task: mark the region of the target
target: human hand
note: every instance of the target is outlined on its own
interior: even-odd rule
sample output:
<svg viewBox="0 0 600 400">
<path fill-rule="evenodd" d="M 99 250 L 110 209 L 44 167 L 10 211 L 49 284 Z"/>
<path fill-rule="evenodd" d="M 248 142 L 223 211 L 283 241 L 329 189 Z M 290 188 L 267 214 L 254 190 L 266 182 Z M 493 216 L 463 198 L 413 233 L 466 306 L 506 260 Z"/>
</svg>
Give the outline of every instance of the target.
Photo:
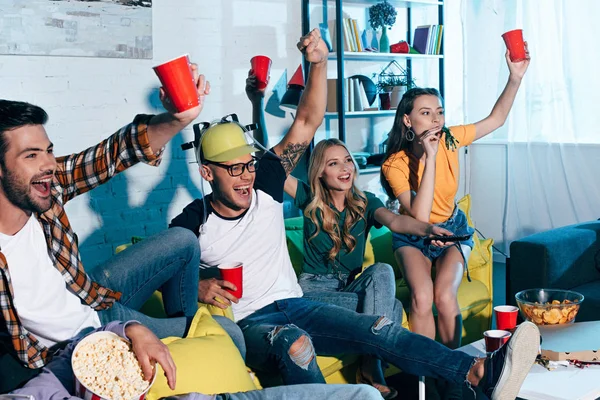
<svg viewBox="0 0 600 400">
<path fill-rule="evenodd" d="M 165 109 L 177 120 L 187 125 L 197 118 L 200 114 L 203 108 L 206 95 L 210 94 L 210 84 L 206 79 L 204 75 L 199 75 L 197 64 L 191 64 L 194 81 L 196 85 L 199 101 L 199 105 L 180 113 L 179 114 L 162 87 L 160 89 L 160 99 Z"/>
<path fill-rule="evenodd" d="M 246 85 L 245 89 L 248 99 L 254 104 L 258 102 L 265 97 L 265 89 L 258 89 L 257 84 L 258 82 L 256 77 L 251 70 L 248 73 L 248 77 L 246 80 Z"/>
<path fill-rule="evenodd" d="M 430 225 L 428 229 L 427 230 L 427 235 L 428 237 L 437 236 L 451 236 L 454 234 L 453 233 L 445 229 L 435 225 Z M 433 240 L 432 239 L 431 244 L 437 247 L 446 247 L 454 244 L 452 243 L 454 242 L 445 242 L 437 240 Z"/>
<path fill-rule="evenodd" d="M 169 351 L 168 347 L 159 340 L 150 329 L 138 323 L 128 324 L 124 332 L 131 341 L 133 351 L 141 366 L 146 381 L 150 381 L 153 373 L 153 368 L 157 368 L 155 365 L 157 361 L 163 368 L 169 387 L 174 391 L 176 384 L 176 367 Z"/>
<path fill-rule="evenodd" d="M 306 60 L 313 64 L 317 64 L 326 63 L 329 52 L 326 44 L 321 38 L 319 29 L 315 28 L 308 34 L 300 38 L 299 42 L 297 44 L 298 49 L 303 52 Z"/>
<path fill-rule="evenodd" d="M 512 62 L 510 58 L 510 52 L 507 48 L 505 56 L 509 70 L 510 76 L 516 78 L 520 80 L 522 79 L 530 63 L 530 55 L 528 50 L 528 46 L 527 42 L 524 42 L 525 48 L 526 59 L 522 61 L 516 62 Z"/>
<path fill-rule="evenodd" d="M 423 147 L 425 151 L 427 159 L 435 159 L 438 150 L 442 127 L 438 127 L 425 131 L 419 138 L 419 142 Z"/>
<path fill-rule="evenodd" d="M 200 302 L 213 305 L 223 309 L 225 309 L 231 305 L 231 302 L 238 303 L 239 299 L 234 296 L 229 292 L 224 289 L 227 288 L 234 291 L 238 289 L 234 284 L 228 281 L 218 280 L 214 278 L 199 280 L 198 291 L 198 298 Z"/>
</svg>

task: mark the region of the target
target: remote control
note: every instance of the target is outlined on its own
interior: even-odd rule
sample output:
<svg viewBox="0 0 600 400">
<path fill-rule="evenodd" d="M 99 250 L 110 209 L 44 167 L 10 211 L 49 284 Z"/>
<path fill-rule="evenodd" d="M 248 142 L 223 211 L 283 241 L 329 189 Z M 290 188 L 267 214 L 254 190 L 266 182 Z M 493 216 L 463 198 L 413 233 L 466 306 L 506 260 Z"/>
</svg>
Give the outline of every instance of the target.
<svg viewBox="0 0 600 400">
<path fill-rule="evenodd" d="M 457 242 L 464 241 L 470 239 L 472 235 L 468 234 L 466 235 L 462 235 L 440 236 L 436 236 L 428 237 L 424 239 L 424 244 L 427 245 L 431 244 L 431 242 L 435 240 L 443 242 Z"/>
</svg>

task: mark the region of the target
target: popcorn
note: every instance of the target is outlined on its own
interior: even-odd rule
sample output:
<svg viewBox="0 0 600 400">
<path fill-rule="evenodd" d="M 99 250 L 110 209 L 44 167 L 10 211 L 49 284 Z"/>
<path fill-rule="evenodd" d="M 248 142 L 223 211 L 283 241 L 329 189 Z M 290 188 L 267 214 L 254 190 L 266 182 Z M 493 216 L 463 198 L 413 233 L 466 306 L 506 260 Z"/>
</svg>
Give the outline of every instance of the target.
<svg viewBox="0 0 600 400">
<path fill-rule="evenodd" d="M 139 363 L 131 349 L 130 344 L 116 335 L 109 332 L 99 332 L 85 338 L 77 345 L 72 357 L 72 365 L 75 376 L 86 388 L 102 398 L 114 400 L 124 400 L 137 398 L 149 388 L 150 382 L 144 380 L 144 376 Z"/>
</svg>

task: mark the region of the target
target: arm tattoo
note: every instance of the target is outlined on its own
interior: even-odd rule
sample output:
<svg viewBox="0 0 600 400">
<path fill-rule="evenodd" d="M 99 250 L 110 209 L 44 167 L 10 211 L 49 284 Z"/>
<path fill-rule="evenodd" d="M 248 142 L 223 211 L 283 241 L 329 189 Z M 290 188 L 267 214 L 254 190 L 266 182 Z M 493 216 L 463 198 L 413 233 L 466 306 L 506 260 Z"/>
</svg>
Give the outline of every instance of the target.
<svg viewBox="0 0 600 400">
<path fill-rule="evenodd" d="M 286 147 L 283 150 L 280 156 L 282 165 L 288 175 L 292 172 L 298 162 L 300 158 L 308 147 L 309 142 L 304 142 L 300 143 L 288 143 Z"/>
</svg>

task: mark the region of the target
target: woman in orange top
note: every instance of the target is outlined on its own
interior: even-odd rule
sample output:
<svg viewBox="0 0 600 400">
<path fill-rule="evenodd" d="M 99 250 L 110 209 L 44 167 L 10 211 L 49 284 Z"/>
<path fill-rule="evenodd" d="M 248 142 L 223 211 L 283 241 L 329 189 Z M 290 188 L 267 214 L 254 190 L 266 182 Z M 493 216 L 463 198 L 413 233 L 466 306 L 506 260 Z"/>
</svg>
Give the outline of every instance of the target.
<svg viewBox="0 0 600 400">
<path fill-rule="evenodd" d="M 507 84 L 488 117 L 474 124 L 446 128 L 441 96 L 436 89 L 418 88 L 407 91 L 399 104 L 392 129 L 389 135 L 387 155 L 382 167 L 382 184 L 391 199 L 399 199 L 401 212 L 422 221 L 436 224 L 458 235 L 472 234 L 473 230 L 467 225 L 466 216 L 455 205 L 459 174 L 458 147 L 466 146 L 497 129 L 504 124 L 529 63 L 529 53 L 525 61 L 511 63 L 507 49 L 506 58 L 510 74 Z M 395 255 L 411 291 L 410 322 L 411 330 L 434 339 L 436 331 L 432 308 L 434 303 L 438 313 L 438 335 L 442 343 L 451 348 L 459 348 L 462 331 L 462 319 L 457 299 L 457 293 L 473 244 L 472 239 L 460 242 L 441 248 L 425 244 L 422 238 L 401 234 L 393 234 L 393 247 Z M 431 270 L 434 264 L 436 269 L 435 282 L 432 281 Z"/>
</svg>

